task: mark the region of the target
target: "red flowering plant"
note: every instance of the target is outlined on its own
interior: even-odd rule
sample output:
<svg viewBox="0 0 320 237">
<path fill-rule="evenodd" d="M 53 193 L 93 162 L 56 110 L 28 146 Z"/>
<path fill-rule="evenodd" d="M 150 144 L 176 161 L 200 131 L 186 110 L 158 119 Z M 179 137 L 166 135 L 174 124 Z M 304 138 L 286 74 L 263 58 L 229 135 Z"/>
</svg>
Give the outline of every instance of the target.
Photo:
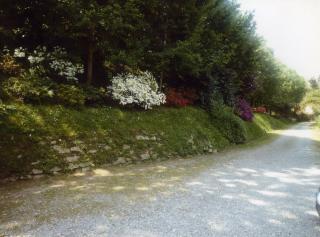
<svg viewBox="0 0 320 237">
<path fill-rule="evenodd" d="M 260 113 L 267 113 L 267 109 L 265 107 L 261 106 L 259 107 L 253 108 L 253 112 Z"/>
<path fill-rule="evenodd" d="M 195 90 L 193 89 L 183 89 L 169 88 L 166 93 L 166 104 L 170 106 L 183 107 L 190 105 L 193 105 L 199 98 Z"/>
<path fill-rule="evenodd" d="M 236 111 L 237 113 L 240 117 L 241 118 L 246 121 L 252 121 L 254 116 L 254 115 L 251 108 L 250 104 L 243 98 L 239 97 L 240 98 L 237 98 L 235 106 L 236 106 Z"/>
</svg>

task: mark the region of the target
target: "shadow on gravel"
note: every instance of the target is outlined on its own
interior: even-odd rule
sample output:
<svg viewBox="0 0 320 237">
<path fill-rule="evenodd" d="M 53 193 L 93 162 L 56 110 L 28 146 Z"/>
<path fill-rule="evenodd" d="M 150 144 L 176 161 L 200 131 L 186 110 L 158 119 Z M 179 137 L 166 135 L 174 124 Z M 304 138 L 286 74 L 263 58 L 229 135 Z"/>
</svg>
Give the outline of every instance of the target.
<svg viewBox="0 0 320 237">
<path fill-rule="evenodd" d="M 167 197 L 177 192 L 182 192 L 187 190 L 179 185 L 186 177 L 190 178 L 198 175 L 214 162 L 212 159 L 202 158 L 201 161 L 190 159 L 177 160 L 170 162 L 166 162 L 155 164 L 143 164 L 138 166 L 114 167 L 107 169 L 98 169 L 94 170 L 90 173 L 77 173 L 73 175 L 49 178 L 40 180 L 32 180 L 6 184 L 0 187 L 0 231 L 11 232 L 18 231 L 22 228 L 29 228 L 61 218 L 71 218 L 79 215 L 98 212 L 103 209 L 109 211 L 109 213 L 115 212 L 123 206 L 128 206 L 133 205 L 137 202 L 149 202 L 156 201 L 159 196 Z"/>
</svg>

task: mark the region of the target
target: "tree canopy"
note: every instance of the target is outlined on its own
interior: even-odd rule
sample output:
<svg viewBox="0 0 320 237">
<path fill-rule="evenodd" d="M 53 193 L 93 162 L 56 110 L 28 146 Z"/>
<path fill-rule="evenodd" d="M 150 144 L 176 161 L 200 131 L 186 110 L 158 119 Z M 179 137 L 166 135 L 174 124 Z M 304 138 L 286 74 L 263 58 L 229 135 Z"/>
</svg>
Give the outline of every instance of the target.
<svg viewBox="0 0 320 237">
<path fill-rule="evenodd" d="M 147 1 L 132 0 L 2 0 L 0 7 L 0 44 L 9 48 L 23 47 L 30 51 L 45 45 L 49 51 L 58 46 L 65 48 L 70 58 L 79 60 L 84 64 L 85 72 L 79 81 L 88 85 L 108 85 L 115 74 L 128 71 L 149 70 L 156 76 L 162 91 L 171 88 L 193 88 L 203 101 L 210 99 L 219 100 L 232 107 L 237 97 L 242 97 L 248 100 L 255 106 L 263 105 L 276 110 L 285 110 L 293 107 L 300 102 L 305 92 L 305 84 L 303 78 L 277 61 L 271 50 L 266 47 L 262 38 L 257 34 L 253 14 L 242 12 L 236 1 L 222 0 L 189 0 L 165 1 L 153 0 Z"/>
</svg>

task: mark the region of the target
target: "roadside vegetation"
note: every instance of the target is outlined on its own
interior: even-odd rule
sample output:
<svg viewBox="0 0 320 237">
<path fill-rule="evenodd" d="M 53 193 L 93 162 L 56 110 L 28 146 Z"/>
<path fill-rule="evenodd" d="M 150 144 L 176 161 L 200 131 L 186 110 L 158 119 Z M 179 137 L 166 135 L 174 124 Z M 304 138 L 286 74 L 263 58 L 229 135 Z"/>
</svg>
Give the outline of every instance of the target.
<svg viewBox="0 0 320 237">
<path fill-rule="evenodd" d="M 290 121 L 276 119 L 264 114 L 256 114 L 253 122 L 246 122 L 231 113 L 227 115 L 239 123 L 235 126 L 232 121 L 213 119 L 205 110 L 196 107 L 174 108 L 160 108 L 148 111 L 139 111 L 108 107 L 102 108 L 89 108 L 75 109 L 62 106 L 37 106 L 21 104 L 10 104 L 11 111 L 2 117 L 0 148 L 1 157 L 0 161 L 1 175 L 5 177 L 11 174 L 26 176 L 34 170 L 39 170 L 46 174 L 52 174 L 56 172 L 68 172 L 72 170 L 79 170 L 95 165 L 111 164 L 118 165 L 134 163 L 139 163 L 143 161 L 160 160 L 176 157 L 183 157 L 217 152 L 235 143 L 242 143 L 261 138 L 269 131 L 273 129 L 280 129 L 287 125 Z"/>
<path fill-rule="evenodd" d="M 309 87 L 304 98 L 303 99 L 300 105 L 304 118 L 310 120 L 314 120 L 317 126 L 320 127 L 320 76 L 317 80 L 317 78 L 312 78 L 309 82 Z"/>
<path fill-rule="evenodd" d="M 1 176 L 6 176 L 13 173 L 40 175 L 44 173 L 57 173 L 69 170 L 86 169 L 94 165 L 134 163 L 148 160 L 215 152 L 231 144 L 241 144 L 264 135 L 267 130 L 281 127 L 288 121 L 267 117 L 266 113 L 284 118 L 295 117 L 307 89 L 304 78 L 277 60 L 256 31 L 254 17 L 251 13 L 242 12 L 236 1 L 223 0 L 151 1 L 132 0 L 128 1 L 67 0 L 63 1 L 42 0 L 2 0 L 0 7 L 0 62 L 0 153 Z M 253 109 L 262 113 L 255 116 Z"/>
</svg>

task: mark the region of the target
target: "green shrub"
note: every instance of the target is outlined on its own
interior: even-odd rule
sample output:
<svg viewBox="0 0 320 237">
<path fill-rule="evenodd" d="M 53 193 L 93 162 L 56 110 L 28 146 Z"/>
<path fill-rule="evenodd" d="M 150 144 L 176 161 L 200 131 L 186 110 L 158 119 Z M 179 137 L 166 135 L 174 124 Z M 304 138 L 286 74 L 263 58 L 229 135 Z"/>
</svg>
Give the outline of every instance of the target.
<svg viewBox="0 0 320 237">
<path fill-rule="evenodd" d="M 45 102 L 50 100 L 53 96 L 52 86 L 52 82 L 45 78 L 40 78 L 37 76 L 30 73 L 26 73 L 19 77 L 11 77 L 1 83 L 1 98 L 5 100 L 17 100 L 29 102 Z"/>
<path fill-rule="evenodd" d="M 237 116 L 233 113 L 232 109 L 220 103 L 217 102 L 212 104 L 212 108 L 210 110 L 211 119 L 212 121 L 219 130 L 223 136 L 227 139 L 232 143 L 239 144 L 244 143 L 247 139 L 247 133 L 245 125 L 243 121 Z"/>
<path fill-rule="evenodd" d="M 86 97 L 85 94 L 84 90 L 75 85 L 62 84 L 58 84 L 55 86 L 54 93 L 54 98 L 55 102 L 61 103 L 61 104 L 69 106 L 80 106 L 84 105 Z"/>
<path fill-rule="evenodd" d="M 3 123 L 4 125 L 7 121 L 8 116 L 13 112 L 16 110 L 15 106 L 5 104 L 4 105 L 0 99 L 0 127 Z"/>
<path fill-rule="evenodd" d="M 0 118 L 4 116 L 9 114 L 10 112 L 15 110 L 15 107 L 10 105 L 4 104 L 0 101 Z"/>
<path fill-rule="evenodd" d="M 100 105 L 108 103 L 111 99 L 106 88 L 101 87 L 99 88 L 90 86 L 88 87 L 84 87 L 83 90 L 84 88 L 85 98 L 86 96 L 85 101 L 86 105 Z"/>
<path fill-rule="evenodd" d="M 61 104 L 71 106 L 84 105 L 86 97 L 84 90 L 76 85 L 63 84 L 59 84 L 47 78 L 41 78 L 32 72 L 28 72 L 19 77 L 11 77 L 1 82 L 0 98 L 6 101 L 20 101 L 33 103 L 38 104 L 46 103 L 57 104 Z"/>
<path fill-rule="evenodd" d="M 0 85 L 0 99 L 7 101 L 21 101 L 36 104 L 61 104 L 69 106 L 85 105 L 83 104 L 94 105 L 98 104 L 100 105 L 108 103 L 110 100 L 107 89 L 103 88 L 88 87 L 82 88 L 77 85 L 63 84 L 59 84 L 47 78 L 41 78 L 32 72 L 28 72 L 18 77 L 11 77 L 3 80 Z"/>
</svg>

